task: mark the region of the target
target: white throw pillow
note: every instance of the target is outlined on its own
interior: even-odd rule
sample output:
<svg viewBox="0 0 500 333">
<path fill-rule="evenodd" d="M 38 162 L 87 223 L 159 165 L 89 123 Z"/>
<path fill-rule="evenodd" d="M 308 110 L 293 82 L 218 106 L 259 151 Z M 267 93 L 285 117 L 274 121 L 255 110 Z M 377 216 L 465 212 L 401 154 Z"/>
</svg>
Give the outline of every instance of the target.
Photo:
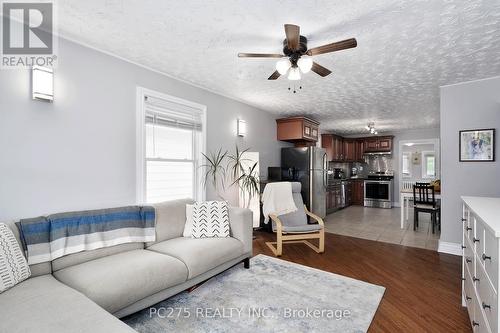
<svg viewBox="0 0 500 333">
<path fill-rule="evenodd" d="M 230 236 L 229 215 L 227 201 L 208 201 L 206 202 L 196 202 L 193 206 L 193 224 L 191 238 L 222 238 Z"/>
<path fill-rule="evenodd" d="M 193 224 L 193 205 L 191 204 L 186 204 L 186 221 L 183 233 L 183 237 L 191 237 L 192 230 Z"/>
<path fill-rule="evenodd" d="M 13 233 L 6 224 L 0 223 L 0 293 L 1 293 L 21 282 L 27 279 L 31 274 L 29 267 L 21 249 Z"/>
</svg>

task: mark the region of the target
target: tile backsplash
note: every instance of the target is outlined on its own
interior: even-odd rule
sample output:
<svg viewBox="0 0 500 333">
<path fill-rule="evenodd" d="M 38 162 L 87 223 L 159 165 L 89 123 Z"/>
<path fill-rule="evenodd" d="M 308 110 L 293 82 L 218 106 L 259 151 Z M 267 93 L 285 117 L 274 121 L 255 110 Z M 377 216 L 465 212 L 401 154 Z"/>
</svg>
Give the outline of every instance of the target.
<svg viewBox="0 0 500 333">
<path fill-rule="evenodd" d="M 371 155 L 373 156 L 369 156 L 364 160 L 367 162 L 368 170 L 369 172 L 373 171 L 374 172 L 383 172 L 392 171 L 394 170 L 393 165 L 393 160 L 391 155 Z"/>
<path fill-rule="evenodd" d="M 371 172 L 385 172 L 394 170 L 393 165 L 393 160 L 391 155 L 371 155 L 365 157 L 365 163 L 356 162 L 352 163 L 342 162 L 329 162 L 328 168 L 331 170 L 338 168 L 342 169 L 347 177 L 352 177 L 352 168 L 356 168 L 358 176 L 366 175 Z"/>
</svg>

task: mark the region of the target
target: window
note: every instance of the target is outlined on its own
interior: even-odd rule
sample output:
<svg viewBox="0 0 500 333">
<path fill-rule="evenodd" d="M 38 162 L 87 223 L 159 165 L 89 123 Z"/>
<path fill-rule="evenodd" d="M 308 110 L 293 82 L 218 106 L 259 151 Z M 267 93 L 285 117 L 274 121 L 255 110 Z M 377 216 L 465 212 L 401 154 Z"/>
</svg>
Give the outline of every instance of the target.
<svg viewBox="0 0 500 333">
<path fill-rule="evenodd" d="M 435 153 L 432 151 L 425 151 L 427 152 L 422 152 L 422 178 L 435 178 L 436 176 L 436 160 Z"/>
<path fill-rule="evenodd" d="M 407 152 L 404 152 L 402 155 L 402 173 L 403 177 L 411 177 L 411 167 L 410 169 L 411 161 L 411 153 Z"/>
<path fill-rule="evenodd" d="M 138 142 L 138 168 L 138 202 L 152 203 L 183 198 L 191 198 L 197 200 L 202 200 L 204 196 L 201 184 L 201 172 L 200 168 L 201 154 L 204 150 L 204 129 L 205 107 L 173 97 L 145 90 L 140 88 L 138 96 L 141 102 L 139 106 L 139 119 L 140 126 Z"/>
</svg>

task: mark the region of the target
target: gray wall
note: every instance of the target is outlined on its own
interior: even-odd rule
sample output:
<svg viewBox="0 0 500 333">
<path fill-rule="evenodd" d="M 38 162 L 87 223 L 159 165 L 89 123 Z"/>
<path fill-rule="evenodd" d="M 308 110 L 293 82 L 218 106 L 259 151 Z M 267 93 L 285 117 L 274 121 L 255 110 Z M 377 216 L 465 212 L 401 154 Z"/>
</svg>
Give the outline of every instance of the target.
<svg viewBox="0 0 500 333">
<path fill-rule="evenodd" d="M 500 77 L 443 87 L 441 87 L 441 135 L 442 157 L 442 189 L 443 193 L 442 206 L 442 222 L 441 241 L 446 242 L 461 243 L 461 203 L 460 196 L 500 196 L 500 162 L 459 162 L 459 130 L 470 129 L 495 128 L 498 134 L 500 123 Z M 495 153 L 498 154 L 498 146 Z"/>
<path fill-rule="evenodd" d="M 68 41 L 61 39 L 59 43 L 59 65 L 55 72 L 55 100 L 53 104 L 30 100 L 30 75 L 28 70 L 0 70 L 0 196 L 0 220 L 75 209 L 85 209 L 135 203 L 135 140 L 136 86 L 141 86 L 206 105 L 208 109 L 208 150 L 234 149 L 236 141 L 242 147 L 251 147 L 253 151 L 260 151 L 261 172 L 265 178 L 268 165 L 279 165 L 280 148 L 283 144 L 276 141 L 275 117 L 269 113 L 207 91 Z M 236 118 L 247 120 L 248 135 L 244 138 L 235 138 Z M 234 203 L 238 194 L 233 190 L 227 197 Z M 214 192 L 208 189 L 207 198 L 214 198 Z"/>
</svg>

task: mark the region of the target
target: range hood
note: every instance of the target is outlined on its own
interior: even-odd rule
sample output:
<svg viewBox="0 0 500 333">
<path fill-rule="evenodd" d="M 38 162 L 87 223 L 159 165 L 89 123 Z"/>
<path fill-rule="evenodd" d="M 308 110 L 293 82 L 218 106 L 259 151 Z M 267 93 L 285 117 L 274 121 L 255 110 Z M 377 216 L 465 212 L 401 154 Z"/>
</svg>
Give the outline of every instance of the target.
<svg viewBox="0 0 500 333">
<path fill-rule="evenodd" d="M 390 155 L 388 156 L 392 155 L 392 152 L 389 152 L 385 151 L 387 152 L 366 152 L 362 155 L 367 156 L 375 156 Z"/>
</svg>

